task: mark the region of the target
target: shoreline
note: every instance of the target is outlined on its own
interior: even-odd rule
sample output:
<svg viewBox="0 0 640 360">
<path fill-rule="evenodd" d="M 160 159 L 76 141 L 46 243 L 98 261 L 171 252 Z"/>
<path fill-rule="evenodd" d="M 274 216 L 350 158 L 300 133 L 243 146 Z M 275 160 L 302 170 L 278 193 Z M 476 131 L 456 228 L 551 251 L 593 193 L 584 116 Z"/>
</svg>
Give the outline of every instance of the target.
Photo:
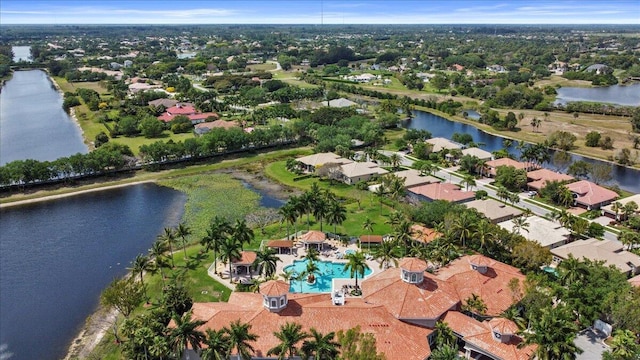
<svg viewBox="0 0 640 360">
<path fill-rule="evenodd" d="M 120 188 L 129 186 L 142 184 L 149 183 L 155 183 L 155 180 L 141 180 L 127 183 L 103 186 L 87 189 L 82 189 L 65 193 L 52 195 L 45 195 L 23 200 L 18 200 L 10 202 L 4 203 L 0 203 L 0 209 L 31 204 L 40 202 L 56 200 L 59 199 L 88 193 L 108 190 Z"/>
<path fill-rule="evenodd" d="M 86 145 L 89 152 L 95 149 L 94 148 L 93 144 L 85 135 L 84 129 L 82 127 L 79 120 L 76 115 L 75 107 L 69 108 L 69 113 L 67 114 L 72 120 L 78 128 L 84 143 Z M 56 90 L 61 96 L 64 100 L 64 93 L 61 87 L 57 82 L 51 75 L 47 69 L 39 69 L 46 73 L 49 80 Z"/>
</svg>

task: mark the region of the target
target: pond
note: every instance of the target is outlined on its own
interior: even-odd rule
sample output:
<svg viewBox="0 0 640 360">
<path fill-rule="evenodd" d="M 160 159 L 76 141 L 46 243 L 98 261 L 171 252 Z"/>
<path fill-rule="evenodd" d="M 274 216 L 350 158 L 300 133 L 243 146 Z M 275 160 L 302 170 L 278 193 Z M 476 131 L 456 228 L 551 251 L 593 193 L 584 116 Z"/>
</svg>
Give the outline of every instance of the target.
<svg viewBox="0 0 640 360">
<path fill-rule="evenodd" d="M 24 61 L 26 62 L 30 62 L 32 61 L 31 54 L 31 46 L 12 46 L 13 57 L 13 61 L 16 62 Z"/>
<path fill-rule="evenodd" d="M 259 206 L 267 208 L 272 208 L 277 209 L 281 207 L 285 204 L 285 201 L 281 200 L 270 195 L 267 192 L 257 188 L 252 185 L 248 182 L 244 180 L 240 180 L 243 186 L 248 189 L 259 195 L 260 195 Z"/>
<path fill-rule="evenodd" d="M 345 263 L 339 263 L 328 261 L 315 261 L 315 263 L 318 267 L 319 271 L 316 275 L 316 283 L 310 284 L 305 280 L 290 280 L 290 292 L 313 293 L 331 293 L 332 283 L 333 278 L 350 278 L 350 271 L 345 271 L 344 269 Z M 295 275 L 306 271 L 308 260 L 295 260 L 292 265 L 285 266 L 284 271 L 293 271 Z M 365 269 L 365 278 L 372 273 L 372 269 Z"/>
<path fill-rule="evenodd" d="M 164 227 L 177 225 L 183 214 L 186 195 L 171 189 L 151 184 L 142 184 L 117 189 L 101 191 L 31 204 L 0 209 L 0 262 L 2 266 L 0 277 L 0 347 L 0 358 L 16 360 L 45 359 L 59 359 L 64 357 L 71 340 L 77 335 L 87 318 L 96 308 L 101 293 L 113 279 L 124 275 L 136 255 L 146 253 Z"/>
<path fill-rule="evenodd" d="M 454 133 L 465 133 L 470 134 L 473 138 L 474 142 L 478 143 L 480 148 L 491 152 L 499 150 L 503 148 L 503 142 L 504 138 L 484 132 L 471 125 L 453 121 L 427 112 L 419 111 L 414 111 L 415 117 L 412 119 L 403 121 L 401 125 L 406 128 L 411 129 L 424 129 L 430 131 L 433 137 L 442 137 L 450 139 Z M 608 183 L 611 185 L 616 185 L 625 190 L 635 193 L 640 193 L 640 170 L 621 166 L 598 160 L 584 157 L 579 155 L 570 154 L 570 163 L 581 160 L 591 164 L 604 164 L 612 166 L 612 173 L 613 179 Z M 517 141 L 513 141 L 513 143 L 507 150 L 516 156 L 516 158 L 520 156 L 520 151 L 517 147 Z M 562 168 L 551 163 L 545 163 L 545 167 L 561 171 L 566 170 L 566 167 Z M 555 152 L 551 151 L 552 157 Z"/>
<path fill-rule="evenodd" d="M 15 71 L 13 76 L 4 86 L 0 95 L 0 166 L 15 160 L 35 159 L 41 161 L 49 161 L 79 153 L 85 153 L 89 150 L 84 143 L 81 130 L 74 120 L 62 109 L 62 96 L 53 86 L 47 74 L 43 70 Z"/>
<path fill-rule="evenodd" d="M 640 84 L 636 84 L 626 85 L 616 85 L 604 87 L 585 88 L 575 87 L 562 87 L 557 90 L 556 104 L 565 104 L 569 102 L 575 102 L 580 101 L 591 102 L 608 103 L 626 106 L 640 106 Z"/>
</svg>

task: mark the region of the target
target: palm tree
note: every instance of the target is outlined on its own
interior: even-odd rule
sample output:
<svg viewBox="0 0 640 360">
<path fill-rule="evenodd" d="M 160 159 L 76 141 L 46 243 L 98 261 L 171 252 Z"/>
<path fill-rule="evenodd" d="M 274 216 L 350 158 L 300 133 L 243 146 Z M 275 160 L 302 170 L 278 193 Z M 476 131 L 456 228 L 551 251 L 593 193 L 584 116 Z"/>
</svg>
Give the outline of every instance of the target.
<svg viewBox="0 0 640 360">
<path fill-rule="evenodd" d="M 267 355 L 278 355 L 278 360 L 281 360 L 287 358 L 292 358 L 295 356 L 300 355 L 301 351 L 296 348 L 296 344 L 308 337 L 308 333 L 301 331 L 302 327 L 300 324 L 287 322 L 287 323 L 281 326 L 279 332 L 274 332 L 274 336 L 281 342 L 274 347 L 268 350 Z M 287 353 L 289 357 L 286 357 Z"/>
<path fill-rule="evenodd" d="M 214 254 L 214 269 L 217 269 L 217 265 L 218 253 L 220 250 L 222 242 L 227 238 L 231 229 L 229 222 L 225 219 L 218 216 L 215 216 L 211 222 L 209 228 L 206 230 L 207 234 L 201 241 L 200 243 L 205 247 L 205 251 L 213 250 Z"/>
<path fill-rule="evenodd" d="M 254 263 L 254 268 L 259 268 L 261 273 L 267 278 L 271 277 L 275 273 L 278 261 L 282 261 L 279 257 L 275 255 L 275 251 L 271 248 L 267 248 L 263 250 L 256 253 L 256 259 Z"/>
<path fill-rule="evenodd" d="M 230 342 L 230 337 L 224 329 L 216 330 L 210 329 L 206 329 L 206 338 L 205 343 L 207 346 L 207 348 L 203 350 L 200 356 L 202 360 L 226 360 L 231 349 Z"/>
<path fill-rule="evenodd" d="M 240 245 L 243 251 L 243 246 L 245 243 L 250 244 L 254 237 L 254 231 L 247 226 L 246 220 L 242 219 L 238 219 L 235 223 L 231 230 L 231 235 Z"/>
<path fill-rule="evenodd" d="M 456 337 L 452 329 L 448 326 L 449 325 L 441 320 L 436 323 L 434 328 L 435 336 L 435 341 L 436 347 L 439 347 L 447 345 L 452 346 L 456 344 Z"/>
<path fill-rule="evenodd" d="M 337 226 L 343 223 L 346 219 L 346 215 L 347 211 L 345 206 L 340 203 L 340 202 L 336 200 L 331 202 L 330 203 L 326 216 L 328 223 L 334 225 L 334 234 L 337 234 Z"/>
<path fill-rule="evenodd" d="M 344 271 L 350 270 L 350 277 L 353 278 L 355 274 L 355 284 L 357 290 L 358 288 L 358 274 L 363 278 L 365 271 L 370 269 L 365 260 L 364 254 L 358 250 L 358 252 L 347 254 L 346 257 L 348 262 L 344 265 Z"/>
<path fill-rule="evenodd" d="M 397 153 L 393 152 L 389 157 L 389 160 L 390 164 L 394 170 L 398 168 L 402 161 L 402 157 Z"/>
<path fill-rule="evenodd" d="M 480 220 L 476 226 L 475 230 L 472 234 L 472 238 L 478 240 L 480 246 L 481 250 L 487 242 L 495 237 L 495 233 L 492 226 L 488 221 L 484 220 Z"/>
<path fill-rule="evenodd" d="M 228 237 L 221 243 L 220 248 L 220 252 L 221 252 L 220 256 L 222 261 L 228 263 L 229 269 L 229 278 L 231 282 L 233 280 L 232 273 L 232 262 L 236 259 L 241 258 L 241 246 L 234 238 Z"/>
<path fill-rule="evenodd" d="M 627 330 L 617 329 L 614 333 L 613 338 L 611 342 L 611 354 L 615 356 L 620 359 L 634 359 L 634 357 L 640 353 L 640 345 L 636 344 L 635 339 L 635 335 L 631 330 Z"/>
<path fill-rule="evenodd" d="M 140 254 L 138 254 L 132 263 L 132 267 L 128 269 L 134 274 L 139 274 L 140 278 L 141 287 L 143 288 L 145 299 L 148 299 L 146 292 L 146 289 L 143 276 L 145 271 L 153 272 L 155 268 L 149 258 L 150 257 Z"/>
<path fill-rule="evenodd" d="M 254 351 L 253 346 L 249 342 L 258 340 L 258 335 L 254 334 L 250 332 L 252 325 L 247 323 L 241 323 L 240 320 L 233 321 L 228 328 L 224 326 L 224 331 L 228 332 L 230 339 L 230 348 L 234 349 L 235 347 L 238 360 L 241 358 L 245 360 L 251 360 L 251 355 Z"/>
<path fill-rule="evenodd" d="M 523 231 L 529 232 L 528 228 L 529 224 L 526 217 L 521 216 L 521 217 L 516 218 L 512 219 L 513 227 L 513 233 L 516 234 L 520 234 L 520 231 L 525 230 Z"/>
<path fill-rule="evenodd" d="M 459 352 L 457 347 L 453 345 L 444 345 L 433 350 L 433 351 L 429 357 L 430 360 L 453 360 L 464 359 L 458 355 Z"/>
<path fill-rule="evenodd" d="M 173 319 L 175 323 L 175 327 L 171 329 L 169 335 L 171 348 L 173 348 L 178 358 L 181 358 L 183 353 L 189 344 L 196 351 L 201 348 L 201 343 L 206 340 L 205 334 L 196 329 L 206 322 L 202 320 L 192 320 L 192 312 L 188 311 L 182 316 L 174 314 Z"/>
<path fill-rule="evenodd" d="M 288 203 L 284 205 L 278 210 L 278 213 L 282 216 L 282 220 L 286 222 L 287 235 L 287 239 L 291 239 L 290 238 L 289 226 L 290 224 L 294 226 L 298 216 L 297 212 L 293 205 L 289 203 Z"/>
<path fill-rule="evenodd" d="M 585 264 L 579 260 L 575 258 L 571 255 L 566 259 L 561 262 L 558 267 L 560 271 L 560 282 L 564 285 L 570 285 L 582 280 L 582 279 L 588 275 L 589 271 Z"/>
<path fill-rule="evenodd" d="M 166 266 L 166 262 L 165 253 L 167 249 L 166 244 L 162 241 L 157 240 L 153 244 L 149 251 L 149 255 L 153 257 L 155 263 L 155 267 L 160 270 L 162 283 L 164 289 L 165 281 L 165 275 L 163 271 L 164 266 Z"/>
<path fill-rule="evenodd" d="M 307 359 L 313 356 L 314 360 L 332 360 L 338 358 L 340 344 L 334 340 L 335 336 L 335 332 L 331 332 L 325 335 L 319 332 L 315 328 L 311 328 L 307 341 L 305 339 L 301 348 L 303 354 L 303 358 Z"/>
<path fill-rule="evenodd" d="M 628 246 L 629 251 L 634 245 L 640 244 L 640 234 L 637 233 L 632 231 L 622 231 L 618 236 L 618 240 L 624 245 Z"/>
<path fill-rule="evenodd" d="M 564 305 L 560 304 L 557 306 L 543 308 L 539 317 L 531 319 L 531 331 L 522 332 L 521 334 L 524 338 L 523 345 L 537 344 L 538 346 L 535 351 L 536 357 L 541 360 L 571 360 L 576 358 L 576 354 L 582 353 L 582 350 L 574 344 L 574 340 L 578 331 L 578 327 L 572 318 L 570 310 Z"/>
<path fill-rule="evenodd" d="M 388 220 L 385 222 L 393 227 L 397 226 L 402 220 L 405 216 L 403 214 L 397 211 L 392 212 L 387 215 Z"/>
<path fill-rule="evenodd" d="M 398 244 L 400 243 L 404 244 L 405 248 L 405 253 L 406 253 L 412 240 L 412 222 L 407 219 L 403 219 L 394 229 L 394 239 Z"/>
<path fill-rule="evenodd" d="M 173 256 L 173 251 L 172 247 L 176 237 L 174 229 L 169 227 L 165 227 L 164 229 L 164 233 L 158 236 L 159 241 L 160 240 L 165 241 L 169 248 L 169 253 L 171 261 L 172 267 L 172 268 L 176 268 L 175 267 Z"/>
<path fill-rule="evenodd" d="M 187 259 L 186 248 L 186 237 L 191 234 L 191 230 L 185 223 L 181 222 L 176 228 L 175 231 L 175 235 L 181 238 L 182 239 L 183 247 L 184 257 L 185 261 Z"/>
<path fill-rule="evenodd" d="M 362 226 L 364 230 L 368 231 L 371 235 L 373 232 L 373 226 L 377 224 L 368 217 L 366 217 L 364 221 Z"/>
<path fill-rule="evenodd" d="M 309 248 L 305 256 L 304 255 L 304 259 L 310 262 L 315 262 L 319 260 L 319 255 L 320 255 L 319 251 L 315 248 Z"/>
<path fill-rule="evenodd" d="M 487 311 L 487 307 L 483 299 L 473 292 L 470 297 L 465 300 L 465 304 L 462 306 L 463 310 L 469 311 L 476 314 L 482 315 Z"/>
<path fill-rule="evenodd" d="M 496 191 L 496 196 L 500 199 L 504 201 L 509 198 L 510 192 L 503 186 L 498 186 L 498 187 Z"/>
<path fill-rule="evenodd" d="M 512 321 L 517 325 L 519 329 L 523 330 L 526 326 L 526 321 L 522 316 L 520 309 L 516 306 L 510 306 L 509 308 L 503 311 L 503 312 L 499 315 L 504 318 Z"/>
<path fill-rule="evenodd" d="M 622 211 L 625 219 L 629 219 L 631 215 L 633 215 L 638 209 L 638 205 L 635 201 L 631 201 L 627 203 L 622 207 Z"/>
<path fill-rule="evenodd" d="M 374 193 L 378 196 L 380 205 L 380 214 L 382 214 L 382 210 L 383 198 L 386 193 L 387 193 L 387 189 L 383 182 L 380 184 L 379 184 Z"/>
<path fill-rule="evenodd" d="M 396 248 L 394 243 L 390 241 L 383 241 L 373 253 L 373 257 L 380 263 L 380 269 L 389 268 L 391 262 L 396 268 L 398 265 L 398 256 L 396 252 Z"/>
<path fill-rule="evenodd" d="M 458 236 L 463 247 L 467 246 L 466 245 L 466 241 L 470 239 L 475 229 L 475 223 L 469 212 L 464 212 L 454 219 L 453 225 L 453 229 Z"/>
<path fill-rule="evenodd" d="M 308 261 L 305 268 L 304 275 L 307 277 L 306 280 L 309 283 L 313 283 L 315 282 L 316 274 L 321 274 L 320 269 L 315 261 Z"/>
<path fill-rule="evenodd" d="M 306 191 L 299 197 L 300 201 L 300 205 L 304 210 L 307 216 L 307 231 L 311 230 L 310 229 L 310 217 L 311 211 L 314 205 L 315 200 L 314 195 L 310 191 Z"/>
<path fill-rule="evenodd" d="M 465 190 L 469 192 L 469 188 L 474 188 L 472 187 L 476 186 L 476 182 L 473 176 L 469 175 L 466 175 L 460 183 L 465 185 Z"/>
<path fill-rule="evenodd" d="M 320 223 L 320 231 L 323 231 L 323 221 L 329 209 L 329 203 L 326 197 L 321 195 L 315 201 L 312 210 L 314 216 Z"/>
</svg>

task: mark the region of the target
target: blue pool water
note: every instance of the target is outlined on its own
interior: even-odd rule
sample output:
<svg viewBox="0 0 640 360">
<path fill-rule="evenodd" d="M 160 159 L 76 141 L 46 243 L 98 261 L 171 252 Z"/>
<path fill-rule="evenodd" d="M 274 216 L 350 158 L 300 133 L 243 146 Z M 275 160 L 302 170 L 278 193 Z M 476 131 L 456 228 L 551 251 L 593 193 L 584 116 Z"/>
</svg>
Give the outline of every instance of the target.
<svg viewBox="0 0 640 360">
<path fill-rule="evenodd" d="M 290 283 L 290 291 L 298 293 L 327 293 L 331 292 L 332 280 L 335 278 L 350 278 L 350 271 L 344 271 L 344 263 L 336 263 L 328 261 L 315 261 L 320 270 L 320 274 L 316 274 L 316 282 L 313 284 L 308 284 L 305 279 L 301 281 L 291 280 Z M 307 264 L 307 260 L 295 260 L 293 264 L 289 265 L 284 268 L 285 271 L 293 271 L 296 275 L 306 270 Z M 367 269 L 365 272 L 365 277 L 372 273 L 372 269 Z"/>
</svg>

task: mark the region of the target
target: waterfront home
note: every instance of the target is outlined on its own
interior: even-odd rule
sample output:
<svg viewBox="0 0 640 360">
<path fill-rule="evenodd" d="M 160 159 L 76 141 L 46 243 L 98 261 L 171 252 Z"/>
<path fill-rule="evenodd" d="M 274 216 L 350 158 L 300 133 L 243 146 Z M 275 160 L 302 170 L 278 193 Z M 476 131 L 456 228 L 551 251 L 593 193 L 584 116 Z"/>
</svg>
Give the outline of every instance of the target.
<svg viewBox="0 0 640 360">
<path fill-rule="evenodd" d="M 407 189 L 408 195 L 412 198 L 419 201 L 425 201 L 430 202 L 440 200 L 457 203 L 462 203 L 475 199 L 475 193 L 470 191 L 462 191 L 460 187 L 457 185 L 449 183 L 434 183 L 425 185 L 415 186 Z"/>
<path fill-rule="evenodd" d="M 412 169 L 404 170 L 393 173 L 397 177 L 404 179 L 404 184 L 405 188 L 421 185 L 430 184 L 440 182 L 440 179 L 432 176 L 421 176 L 419 171 Z"/>
<path fill-rule="evenodd" d="M 614 201 L 619 195 L 615 192 L 602 187 L 592 182 L 585 180 L 580 181 L 568 184 L 566 186 L 574 195 L 574 205 L 577 205 L 586 208 L 587 210 L 598 209 L 603 206 L 607 205 Z"/>
<path fill-rule="evenodd" d="M 161 115 L 156 118 L 166 123 L 171 122 L 175 117 L 180 115 L 185 116 L 190 120 L 193 125 L 203 123 L 208 119 L 212 118 L 219 119 L 219 114 L 212 112 L 202 113 L 196 110 L 192 104 L 178 103 L 176 105 L 166 109 L 166 111 Z"/>
<path fill-rule="evenodd" d="M 612 265 L 625 274 L 632 276 L 640 273 L 640 256 L 634 254 L 628 251 L 624 250 L 624 245 L 618 241 L 606 240 L 602 240 L 592 238 L 584 240 L 578 240 L 568 244 L 552 249 L 553 261 L 558 264 L 571 256 L 577 259 L 585 258 L 594 261 L 603 261 L 606 266 Z"/>
<path fill-rule="evenodd" d="M 624 219 L 624 214 L 621 213 L 623 209 L 619 209 L 617 213 L 613 209 L 613 204 L 614 203 L 601 207 L 603 215 L 608 216 L 617 220 Z M 631 202 L 635 202 L 638 206 L 635 211 L 635 215 L 640 215 L 640 194 L 636 194 L 622 199 L 615 201 L 623 206 L 625 206 Z"/>
<path fill-rule="evenodd" d="M 215 120 L 215 121 L 199 123 L 194 126 L 194 132 L 198 135 L 202 135 L 210 131 L 215 128 L 219 128 L 228 129 L 240 126 L 236 122 L 232 121 L 219 120 Z"/>
<path fill-rule="evenodd" d="M 512 232 L 517 232 L 528 240 L 535 242 L 544 247 L 551 249 L 561 246 L 567 243 L 569 240 L 570 231 L 558 223 L 538 216 L 531 216 L 526 218 L 527 227 L 519 228 L 516 225 L 513 221 L 504 221 L 497 224 L 502 228 Z"/>
<path fill-rule="evenodd" d="M 432 138 L 425 141 L 427 143 L 433 145 L 432 152 L 439 152 L 445 149 L 450 150 L 458 149 L 462 149 L 464 146 L 461 144 L 442 137 L 435 137 L 437 138 Z"/>
<path fill-rule="evenodd" d="M 518 216 L 522 215 L 522 211 L 514 207 L 493 199 L 479 199 L 464 203 L 466 207 L 474 209 L 484 216 L 490 221 L 495 224 L 506 221 Z"/>
<path fill-rule="evenodd" d="M 472 147 L 470 148 L 466 148 L 461 151 L 463 156 L 465 155 L 474 156 L 480 160 L 483 161 L 489 161 L 493 159 L 493 154 L 489 152 L 476 147 Z"/>
<path fill-rule="evenodd" d="M 485 163 L 486 169 L 485 175 L 487 175 L 494 178 L 497 172 L 497 168 L 501 166 L 510 166 L 516 169 L 523 169 L 526 171 L 530 171 L 539 168 L 539 166 L 533 163 L 529 162 L 522 162 L 518 161 L 508 158 L 502 158 L 494 160 L 488 161 Z"/>
<path fill-rule="evenodd" d="M 547 185 L 548 182 L 558 181 L 559 182 L 569 182 L 575 180 L 572 176 L 565 174 L 553 171 L 543 168 L 527 172 L 527 178 L 528 180 L 527 187 L 534 190 L 538 192 Z"/>
<path fill-rule="evenodd" d="M 388 171 L 380 167 L 377 163 L 371 162 L 352 162 L 340 166 L 341 177 L 344 182 L 348 184 L 353 184 L 357 183 L 361 181 L 369 181 L 372 177 L 387 174 Z"/>
<path fill-rule="evenodd" d="M 352 160 L 346 159 L 334 153 L 330 152 L 324 153 L 318 153 L 298 158 L 297 160 L 302 168 L 303 171 L 310 172 L 315 172 L 316 168 L 326 164 L 332 163 L 341 165 L 350 163 L 354 162 Z"/>
</svg>

